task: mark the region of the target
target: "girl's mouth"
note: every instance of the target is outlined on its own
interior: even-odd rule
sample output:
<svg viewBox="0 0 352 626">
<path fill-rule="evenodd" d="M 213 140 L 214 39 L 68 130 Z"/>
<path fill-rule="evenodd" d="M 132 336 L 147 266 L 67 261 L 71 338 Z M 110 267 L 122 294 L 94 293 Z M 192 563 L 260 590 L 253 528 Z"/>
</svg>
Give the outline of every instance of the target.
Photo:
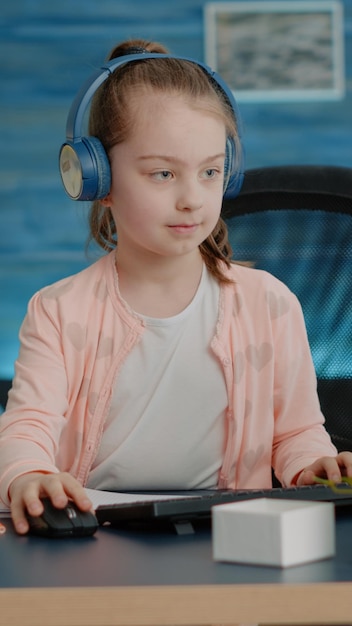
<svg viewBox="0 0 352 626">
<path fill-rule="evenodd" d="M 173 232 L 182 233 L 191 233 L 195 231 L 198 228 L 199 224 L 194 223 L 192 224 L 180 224 L 170 225 L 169 227 Z"/>
</svg>

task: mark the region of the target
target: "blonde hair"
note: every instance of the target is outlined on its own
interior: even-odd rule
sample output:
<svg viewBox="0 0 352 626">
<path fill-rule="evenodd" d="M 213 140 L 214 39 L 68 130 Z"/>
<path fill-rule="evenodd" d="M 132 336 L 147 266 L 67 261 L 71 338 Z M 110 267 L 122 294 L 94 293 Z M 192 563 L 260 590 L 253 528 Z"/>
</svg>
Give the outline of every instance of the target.
<svg viewBox="0 0 352 626">
<path fill-rule="evenodd" d="M 240 160 L 241 146 L 234 112 L 224 93 L 196 62 L 172 58 L 148 59 L 122 65 L 113 72 L 98 89 L 93 98 L 89 118 L 89 134 L 100 140 L 107 154 L 113 146 L 127 139 L 132 131 L 135 121 L 134 110 L 136 99 L 132 98 L 133 93 L 140 97 L 142 91 L 155 91 L 180 94 L 187 98 L 193 107 L 200 107 L 220 117 L 225 125 L 227 136 L 233 140 L 238 161 Z M 230 282 L 223 270 L 221 260 L 229 267 L 232 259 L 232 251 L 225 222 L 220 216 L 218 222 L 212 232 L 199 248 L 205 263 L 212 275 L 221 282 Z M 89 218 L 90 234 L 89 241 L 93 240 L 107 252 L 117 246 L 117 232 L 110 208 L 102 205 L 98 199 L 92 205 Z M 160 44 L 137 39 L 118 44 L 110 53 L 109 60 L 121 56 L 131 49 L 140 49 L 152 53 L 168 54 L 168 50 Z"/>
</svg>

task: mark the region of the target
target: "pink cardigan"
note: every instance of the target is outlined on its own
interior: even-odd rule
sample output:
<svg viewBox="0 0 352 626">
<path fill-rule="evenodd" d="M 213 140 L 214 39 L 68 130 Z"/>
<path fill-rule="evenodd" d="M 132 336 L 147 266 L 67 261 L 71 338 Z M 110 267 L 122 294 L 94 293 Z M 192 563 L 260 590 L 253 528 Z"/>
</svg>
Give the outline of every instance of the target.
<svg viewBox="0 0 352 626">
<path fill-rule="evenodd" d="M 8 505 L 8 488 L 14 478 L 24 473 L 37 470 L 47 472 L 68 471 L 84 485 L 99 446 L 113 386 L 118 383 L 119 370 L 126 356 L 144 332 L 143 320 L 126 310 L 116 295 L 114 257 L 112 252 L 78 274 L 60 281 L 39 291 L 31 300 L 20 333 L 21 347 L 16 366 L 16 373 L 6 412 L 0 418 L 0 498 Z M 234 264 L 228 272 L 235 282 L 221 287 L 218 324 L 211 346 L 223 369 L 228 395 L 226 446 L 223 465 L 219 478 L 219 485 L 239 488 L 270 487 L 272 464 L 280 481 L 288 486 L 299 471 L 319 457 L 337 454 L 325 430 L 316 390 L 316 380 L 301 309 L 296 297 L 278 280 L 266 272 Z"/>
</svg>

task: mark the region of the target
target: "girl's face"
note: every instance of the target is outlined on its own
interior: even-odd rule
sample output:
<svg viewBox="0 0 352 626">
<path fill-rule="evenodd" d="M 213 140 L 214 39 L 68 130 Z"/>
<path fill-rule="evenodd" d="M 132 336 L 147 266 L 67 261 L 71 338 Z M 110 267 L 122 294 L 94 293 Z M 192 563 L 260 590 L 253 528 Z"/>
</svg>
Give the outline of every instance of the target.
<svg viewBox="0 0 352 626">
<path fill-rule="evenodd" d="M 199 255 L 199 246 L 213 230 L 218 220 L 222 204 L 226 137 L 225 125 L 221 120 L 202 108 L 191 108 L 182 96 L 151 94 L 144 96 L 143 103 L 137 107 L 134 131 L 127 140 L 113 147 L 110 154 L 112 177 L 111 191 L 103 203 L 110 207 L 116 224 L 118 239 L 117 257 L 133 255 L 134 260 L 139 258 L 145 262 L 157 257 L 178 257 L 182 255 Z"/>
</svg>

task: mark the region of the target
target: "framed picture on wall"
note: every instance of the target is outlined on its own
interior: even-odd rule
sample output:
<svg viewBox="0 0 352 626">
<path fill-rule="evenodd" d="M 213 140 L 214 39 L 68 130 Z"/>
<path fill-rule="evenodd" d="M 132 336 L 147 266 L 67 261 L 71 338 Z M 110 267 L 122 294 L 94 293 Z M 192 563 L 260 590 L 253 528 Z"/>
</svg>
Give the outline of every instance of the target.
<svg viewBox="0 0 352 626">
<path fill-rule="evenodd" d="M 233 90 L 238 100 L 247 101 L 277 101 L 327 99 L 341 99 L 345 92 L 343 7 L 340 0 L 277 0 L 268 1 L 208 2 L 204 8 L 205 34 L 205 58 L 207 63 L 220 74 Z"/>
</svg>

